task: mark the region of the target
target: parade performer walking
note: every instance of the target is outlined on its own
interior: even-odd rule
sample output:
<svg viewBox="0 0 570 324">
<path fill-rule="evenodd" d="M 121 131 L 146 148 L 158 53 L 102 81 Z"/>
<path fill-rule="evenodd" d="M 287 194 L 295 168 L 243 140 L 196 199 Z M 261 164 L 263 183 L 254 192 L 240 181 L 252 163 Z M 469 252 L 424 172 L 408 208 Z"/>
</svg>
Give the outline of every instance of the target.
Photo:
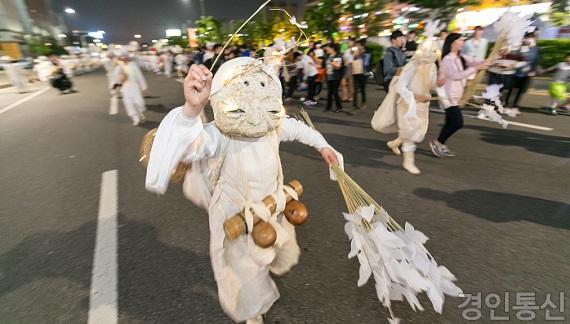
<svg viewBox="0 0 570 324">
<path fill-rule="evenodd" d="M 144 113 L 146 109 L 143 93 L 147 91 L 147 84 L 142 72 L 135 62 L 130 61 L 128 53 L 121 53 L 119 57 L 119 63 L 114 71 L 115 75 L 114 79 L 117 80 L 117 84 L 112 88 L 121 90 L 123 104 L 127 114 L 133 120 L 133 126 L 137 126 L 146 120 Z"/>
<path fill-rule="evenodd" d="M 436 86 L 437 70 L 435 63 L 437 59 L 439 50 L 437 42 L 433 37 L 437 30 L 437 22 L 427 21 L 425 29 L 427 38 L 419 45 L 412 58 L 403 68 L 400 74 L 393 81 L 388 94 L 374 116 L 372 122 L 373 128 L 379 132 L 390 133 L 389 129 L 398 131 L 398 137 L 386 144 L 396 155 L 403 155 L 403 168 L 410 173 L 417 175 L 420 171 L 415 164 L 415 157 L 416 143 L 422 142 L 428 129 L 429 119 L 429 103 L 431 99 L 430 91 Z M 388 114 L 396 117 L 387 122 L 382 117 Z"/>
<path fill-rule="evenodd" d="M 285 117 L 282 102 L 282 88 L 278 77 L 273 68 L 253 58 L 239 57 L 224 63 L 213 78 L 209 70 L 204 66 L 193 65 L 184 82 L 185 105 L 171 111 L 160 124 L 153 144 L 147 171 L 146 188 L 152 192 L 165 193 L 171 175 L 179 162 L 192 163 L 185 180 L 185 194 L 194 202 L 208 210 L 211 231 L 210 254 L 221 306 L 228 315 L 237 322 L 262 323 L 262 316 L 279 297 L 279 292 L 269 273 L 281 275 L 289 271 L 298 261 L 300 250 L 296 240 L 294 227 L 283 215 L 285 203 L 283 193 L 283 172 L 279 154 L 279 142 L 295 140 L 313 147 L 319 151 L 328 165 L 337 165 L 342 159 L 317 131 L 299 121 Z M 265 221 L 275 228 L 277 234 L 275 244 L 266 248 L 256 245 L 252 238 L 252 216 L 250 210 L 255 210 L 256 214 L 264 214 Z M 243 210 L 248 229 L 247 234 L 230 241 L 224 233 L 224 221 Z M 209 98 L 214 112 L 214 122 L 203 125 L 199 117 Z M 272 213 L 260 207 L 260 203 L 266 196 L 274 196 L 278 207 Z"/>
</svg>

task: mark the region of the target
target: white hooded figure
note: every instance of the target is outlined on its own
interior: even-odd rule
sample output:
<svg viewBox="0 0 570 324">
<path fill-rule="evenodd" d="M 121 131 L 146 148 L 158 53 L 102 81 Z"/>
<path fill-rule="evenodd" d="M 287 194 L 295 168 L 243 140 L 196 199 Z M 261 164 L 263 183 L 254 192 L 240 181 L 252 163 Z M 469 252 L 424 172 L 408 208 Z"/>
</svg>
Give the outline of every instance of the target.
<svg viewBox="0 0 570 324">
<path fill-rule="evenodd" d="M 402 69 L 399 75 L 395 76 L 391 83 L 389 92 L 372 119 L 372 127 L 377 131 L 384 133 L 398 132 L 398 137 L 392 141 L 388 142 L 387 146 L 397 155 L 403 155 L 403 168 L 410 173 L 417 175 L 420 171 L 415 164 L 415 157 L 416 143 L 422 142 L 428 129 L 429 119 L 429 105 L 431 98 L 431 90 L 435 88 L 437 76 L 437 68 L 435 64 L 438 56 L 439 47 L 433 36 L 436 31 L 438 21 L 434 22 L 428 21 L 425 28 L 427 37 L 418 47 L 411 60 Z M 392 118 L 384 118 L 391 113 Z"/>
<path fill-rule="evenodd" d="M 68 55 L 63 55 L 61 56 L 60 57 L 60 63 L 62 67 L 63 71 L 63 72 L 68 78 L 72 78 L 74 75 L 74 71 L 78 70 L 78 68 L 76 64 L 76 60 L 72 57 L 71 59 Z"/>
<path fill-rule="evenodd" d="M 41 57 L 38 57 L 37 61 L 33 68 L 33 71 L 36 72 L 38 80 L 44 82 L 48 81 L 51 74 L 53 70 L 54 66 L 48 59 L 48 58 L 44 56 L 39 56 Z"/>
<path fill-rule="evenodd" d="M 115 68 L 113 79 L 120 85 L 120 90 L 122 95 L 122 99 L 127 115 L 132 119 L 134 127 L 138 125 L 146 119 L 144 113 L 146 109 L 143 92 L 147 91 L 147 83 L 142 72 L 135 62 L 131 61 L 127 53 L 122 53 L 119 58 L 119 62 Z"/>
<path fill-rule="evenodd" d="M 171 77 L 172 75 L 173 66 L 174 58 L 170 51 L 167 51 L 161 55 L 161 59 L 163 63 L 164 67 L 164 72 L 167 77 Z"/>
<path fill-rule="evenodd" d="M 178 78 L 183 78 L 188 72 L 188 62 L 189 64 L 188 55 L 185 53 L 180 53 L 175 56 L 175 60 L 177 75 Z"/>
<path fill-rule="evenodd" d="M 184 186 L 185 195 L 199 206 L 208 210 L 211 236 L 210 243 L 210 257 L 217 286 L 220 303 L 227 315 L 237 322 L 262 323 L 262 317 L 279 297 L 279 292 L 269 273 L 281 275 L 287 272 L 298 262 L 300 251 L 296 238 L 295 229 L 283 215 L 285 200 L 283 189 L 283 173 L 279 152 L 280 141 L 297 141 L 316 148 L 329 164 L 342 164 L 342 156 L 334 151 L 320 133 L 299 121 L 286 117 L 282 103 L 282 88 L 274 69 L 253 58 L 239 57 L 222 64 L 210 84 L 211 74 L 204 66 L 192 65 L 184 85 L 186 105 L 173 109 L 162 121 L 156 134 L 150 155 L 146 178 L 146 190 L 162 194 L 166 191 L 170 176 L 179 162 L 191 163 L 191 167 L 185 177 Z M 266 210 L 265 220 L 275 228 L 277 235 L 275 245 L 263 249 L 254 243 L 251 234 L 242 235 L 233 240 L 226 239 L 223 227 L 223 221 L 244 210 L 249 234 L 252 230 L 252 216 L 246 212 L 251 209 L 261 216 Z M 204 125 L 199 117 L 209 98 L 214 112 L 214 121 Z M 261 200 L 272 194 L 278 203 L 276 212 L 272 215 L 264 206 Z"/>
<path fill-rule="evenodd" d="M 7 56 L 3 56 L 5 57 L 0 57 L 0 64 L 4 69 L 7 75 L 9 81 L 12 86 L 15 87 L 18 93 L 23 93 L 26 89 L 26 79 L 20 65 L 16 62 L 12 62 L 11 58 Z"/>
<path fill-rule="evenodd" d="M 112 87 L 118 82 L 115 80 L 116 76 L 115 70 L 118 64 L 115 54 L 111 51 L 108 52 L 102 56 L 101 62 L 106 72 L 106 75 L 109 89 L 110 89 L 114 88 Z"/>
</svg>

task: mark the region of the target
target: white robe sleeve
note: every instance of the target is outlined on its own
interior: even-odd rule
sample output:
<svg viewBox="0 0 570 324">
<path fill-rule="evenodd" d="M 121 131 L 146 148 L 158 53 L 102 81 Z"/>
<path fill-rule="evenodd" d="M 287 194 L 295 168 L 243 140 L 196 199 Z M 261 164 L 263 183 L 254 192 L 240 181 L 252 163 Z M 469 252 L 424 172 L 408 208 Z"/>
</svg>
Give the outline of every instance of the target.
<svg viewBox="0 0 570 324">
<path fill-rule="evenodd" d="M 172 173 L 180 161 L 192 162 L 213 156 L 217 150 L 217 146 L 220 141 L 220 136 L 211 129 L 216 127 L 208 127 L 210 131 L 206 131 L 199 116 L 192 118 L 186 117 L 182 111 L 182 107 L 178 107 L 169 112 L 159 125 L 158 130 L 155 136 L 150 154 L 149 163 L 147 168 L 146 181 L 145 185 L 147 190 L 161 194 L 166 192 L 169 182 Z"/>
<path fill-rule="evenodd" d="M 408 85 L 409 85 L 415 73 L 415 65 L 411 62 L 404 68 L 400 76 L 396 85 L 396 91 L 400 97 L 405 102 L 408 107 L 408 111 L 406 112 L 405 117 L 410 118 L 417 117 L 417 111 L 416 104 L 413 92 L 408 89 Z"/>
<path fill-rule="evenodd" d="M 335 153 L 339 162 L 339 167 L 344 170 L 344 160 L 342 154 L 335 150 L 324 138 L 319 132 L 302 122 L 292 118 L 282 118 L 281 127 L 279 134 L 279 138 L 280 142 L 293 141 L 297 141 L 314 148 L 320 151 L 324 147 L 332 149 Z M 330 174 L 331 180 L 336 180 L 335 173 L 331 170 Z"/>
</svg>

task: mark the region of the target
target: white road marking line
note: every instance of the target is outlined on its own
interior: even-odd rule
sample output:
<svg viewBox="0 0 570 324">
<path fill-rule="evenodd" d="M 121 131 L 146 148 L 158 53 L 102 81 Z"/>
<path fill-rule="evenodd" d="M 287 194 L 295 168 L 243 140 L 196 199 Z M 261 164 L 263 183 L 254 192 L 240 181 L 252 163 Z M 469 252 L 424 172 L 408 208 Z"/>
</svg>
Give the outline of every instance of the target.
<svg viewBox="0 0 570 324">
<path fill-rule="evenodd" d="M 513 125 L 523 127 L 540 130 L 547 131 L 553 131 L 554 129 L 552 128 L 535 125 L 517 122 L 511 121 L 507 121 L 509 125 Z"/>
<path fill-rule="evenodd" d="M 511 121 L 505 119 L 506 122 L 510 125 L 511 125 L 528 128 L 545 131 L 553 131 L 554 129 L 552 128 L 536 125 Z M 477 116 L 469 114 L 464 114 L 464 116 L 469 118 L 487 121 L 489 122 L 496 123 L 488 119 L 481 119 L 477 118 Z"/>
<path fill-rule="evenodd" d="M 110 106 L 109 113 L 110 115 L 114 115 L 118 114 L 119 104 L 118 99 L 116 95 L 115 95 L 111 97 L 110 102 Z"/>
<path fill-rule="evenodd" d="M 90 302 L 88 318 L 88 324 L 116 324 L 118 321 L 118 299 L 117 234 L 118 200 L 118 170 L 110 170 L 102 174 L 96 237 L 92 275 L 91 279 Z"/>
<path fill-rule="evenodd" d="M 0 110 L 0 114 L 4 113 L 10 110 L 27 101 L 37 96 L 50 89 L 51 88 L 47 87 L 26 97 L 4 108 Z"/>
</svg>

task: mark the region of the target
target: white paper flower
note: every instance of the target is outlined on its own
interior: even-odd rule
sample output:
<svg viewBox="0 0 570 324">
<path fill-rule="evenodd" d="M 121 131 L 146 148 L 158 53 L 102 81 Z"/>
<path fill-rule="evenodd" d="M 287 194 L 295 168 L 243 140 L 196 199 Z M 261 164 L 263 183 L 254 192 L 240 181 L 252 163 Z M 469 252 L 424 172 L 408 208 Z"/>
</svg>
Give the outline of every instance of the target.
<svg viewBox="0 0 570 324">
<path fill-rule="evenodd" d="M 301 29 L 307 29 L 308 27 L 307 23 L 305 22 L 297 22 L 297 20 L 295 16 L 292 16 L 289 21 L 292 24 L 296 26 Z"/>
<path fill-rule="evenodd" d="M 374 206 L 361 206 L 354 214 L 343 213 L 346 220 L 345 231 L 350 240 L 351 248 L 349 258 L 357 257 L 360 263 L 359 276 L 357 283 L 359 287 L 365 284 L 373 277 L 378 300 L 386 307 L 391 307 L 391 300 L 407 301 L 413 310 L 424 310 L 416 295 L 424 291 L 432 303 L 435 312 L 441 313 L 445 295 L 457 296 L 463 292 L 453 283 L 456 279 L 448 269 L 442 266 L 438 266 L 423 245 L 427 242 L 428 238 L 425 234 L 417 230 L 410 224 L 406 223 L 404 229 L 397 231 L 385 224 L 393 222 L 384 209 L 377 210 Z M 398 323 L 399 319 L 389 319 L 390 323 Z M 370 225 L 364 226 L 363 221 Z"/>
<path fill-rule="evenodd" d="M 482 95 L 483 98 L 492 101 L 497 100 L 495 99 L 500 98 L 501 92 L 500 93 L 502 86 L 503 88 L 503 84 L 494 84 L 486 86 L 486 90 Z"/>
<path fill-rule="evenodd" d="M 435 20 L 427 19 L 429 20 L 425 20 L 424 35 L 425 35 L 429 38 L 434 36 L 435 35 L 439 32 L 439 24 L 440 20 Z"/>
<path fill-rule="evenodd" d="M 502 15 L 496 23 L 495 28 L 497 35 L 501 35 L 506 38 L 508 45 L 512 46 L 516 46 L 518 45 L 529 28 L 531 23 L 529 19 L 522 17 L 518 14 L 511 11 L 507 11 Z"/>
</svg>

